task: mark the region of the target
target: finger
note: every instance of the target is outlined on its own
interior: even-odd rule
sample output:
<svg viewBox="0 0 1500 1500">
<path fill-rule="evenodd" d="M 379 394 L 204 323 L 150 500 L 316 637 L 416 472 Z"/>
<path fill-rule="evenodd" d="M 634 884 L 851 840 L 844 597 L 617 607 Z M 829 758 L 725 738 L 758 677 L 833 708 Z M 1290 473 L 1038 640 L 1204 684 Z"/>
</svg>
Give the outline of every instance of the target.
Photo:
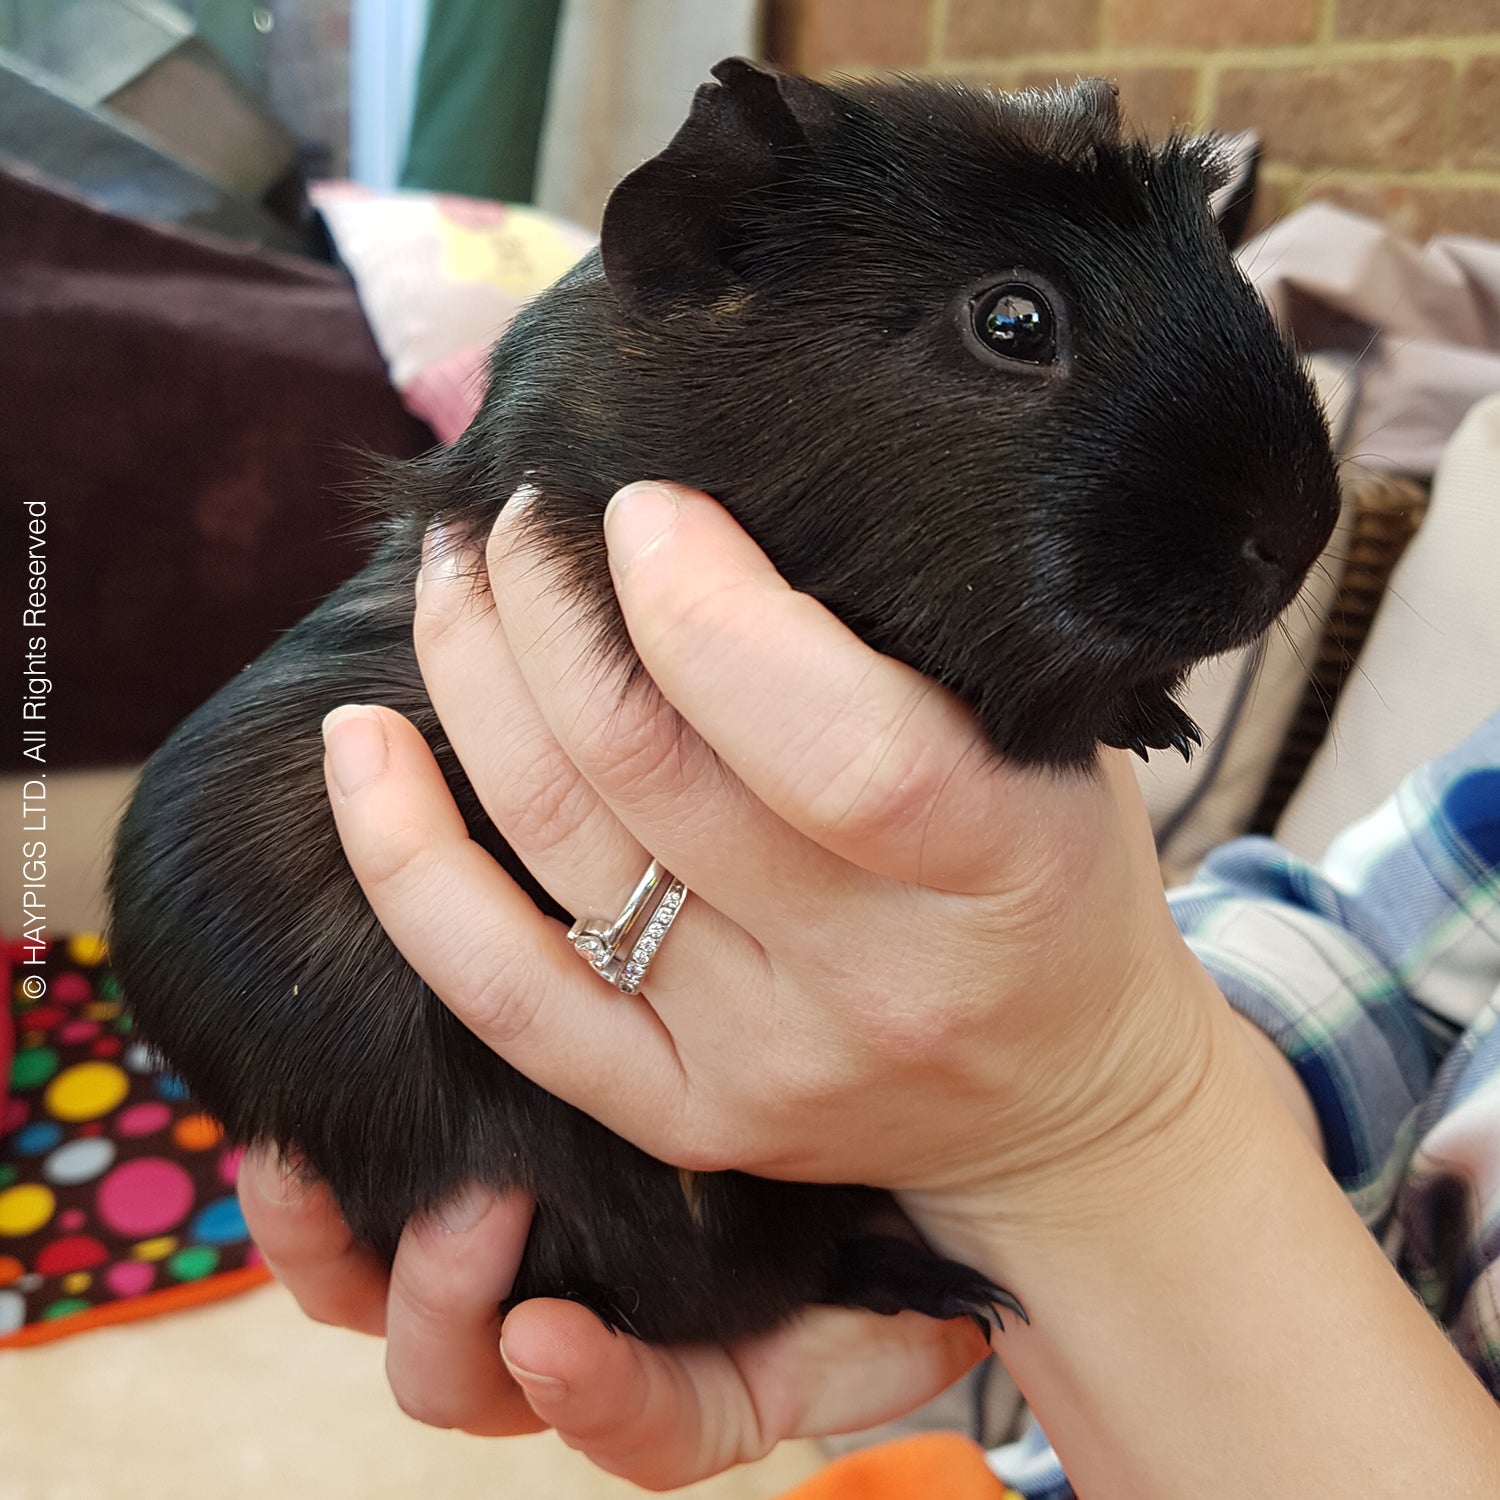
<svg viewBox="0 0 1500 1500">
<path fill-rule="evenodd" d="M 490 818 L 522 861 L 560 903 L 577 915 L 613 919 L 652 858 L 597 793 L 552 731 L 496 617 L 495 598 L 515 595 L 529 628 L 551 638 L 539 690 L 576 721 L 561 685 L 546 680 L 552 664 L 604 712 L 604 732 L 584 748 L 609 763 L 632 757 L 612 719 L 622 688 L 611 669 L 600 679 L 578 661 L 591 655 L 592 636 L 529 546 L 506 558 L 516 577 L 494 577 L 492 589 L 474 588 L 470 556 L 453 550 L 446 535 L 429 535 L 417 599 L 415 639 L 427 689 L 445 732 Z M 658 1012 L 677 993 L 699 993 L 703 975 L 734 975 L 742 981 L 760 971 L 764 959 L 757 947 L 714 909 L 714 893 L 695 884 L 693 871 L 676 868 L 670 851 L 660 856 L 694 893 L 651 966 L 646 988 Z M 720 847 L 728 835 L 711 825 L 694 829 L 699 846 Z M 735 826 L 732 845 L 744 860 L 749 829 Z M 745 821 L 756 812 L 790 838 L 798 837 L 759 808 L 745 808 Z M 782 883 L 770 878 L 753 882 L 756 889 L 777 889 Z M 722 782 L 713 756 L 707 756 L 715 788 Z M 675 742 L 662 753 L 677 763 Z M 771 867 L 778 874 L 786 868 L 783 855 Z"/>
<path fill-rule="evenodd" d="M 611 1333 L 587 1310 L 572 1302 L 542 1300 L 524 1303 L 506 1317 L 501 1346 L 507 1364 L 539 1417 L 599 1467 L 652 1489 L 674 1488 L 742 1461 L 737 1448 L 720 1457 L 720 1432 L 705 1425 L 698 1408 L 698 1391 L 679 1353 L 642 1344 L 631 1337 Z M 717 1352 L 729 1375 L 728 1360 Z"/>
<path fill-rule="evenodd" d="M 502 1336 L 503 1356 L 539 1415 L 600 1467 L 651 1488 L 675 1488 L 760 1457 L 785 1438 L 858 1430 L 904 1414 L 938 1394 L 988 1351 L 984 1340 L 967 1320 L 943 1324 L 910 1312 L 893 1318 L 828 1307 L 816 1307 L 771 1334 L 730 1348 L 657 1349 L 609 1332 L 575 1304 L 539 1301 L 522 1304 L 507 1317 Z"/>
<path fill-rule="evenodd" d="M 799 834 L 759 801 L 662 699 L 647 677 L 630 681 L 621 661 L 597 648 L 598 631 L 540 555 L 528 506 L 508 506 L 491 533 L 488 556 L 493 598 L 511 653 L 512 689 L 529 701 L 532 725 L 548 736 L 564 763 L 577 769 L 626 829 L 699 895 L 754 930 L 768 919 L 785 918 L 788 905 L 801 906 L 807 886 L 816 886 L 824 903 L 834 903 L 851 886 L 863 892 L 870 878 Z M 584 880 L 588 841 L 575 840 L 564 854 L 565 880 Z"/>
<path fill-rule="evenodd" d="M 785 1436 L 814 1437 L 860 1430 L 898 1418 L 937 1396 L 990 1352 L 988 1340 L 967 1317 L 942 1322 L 908 1310 L 892 1317 L 846 1308 L 816 1307 L 781 1331 L 737 1350 L 736 1360 L 755 1405 Z"/>
<path fill-rule="evenodd" d="M 716 503 L 701 494 L 671 486 L 637 485 L 620 492 L 606 514 L 606 534 L 617 591 L 634 644 L 652 678 L 669 701 L 768 806 L 814 841 L 869 870 L 944 889 L 972 890 L 1027 827 L 1036 791 L 1040 775 L 998 768 L 976 724 L 957 700 L 912 669 L 871 650 L 815 600 L 790 589 L 751 540 Z"/>
<path fill-rule="evenodd" d="M 472 1187 L 431 1218 L 411 1222 L 403 1233 L 392 1269 L 387 1319 L 386 1374 L 399 1406 L 409 1415 L 428 1425 L 493 1437 L 535 1431 L 544 1426 L 509 1375 L 500 1356 L 501 1302 L 508 1298 L 524 1250 L 532 1212 L 531 1202 L 519 1193 L 501 1197 Z"/>
<path fill-rule="evenodd" d="M 325 720 L 328 789 L 343 848 L 377 918 L 415 970 L 474 1033 L 545 1090 L 573 1103 L 660 1156 L 674 1139 L 689 1139 L 685 1080 L 671 1037 L 645 1000 L 608 989 L 571 948 L 560 925 L 545 917 L 482 849 L 473 844 L 424 739 L 406 720 L 386 709 L 344 707 Z"/>
<path fill-rule="evenodd" d="M 354 1240 L 327 1185 L 287 1166 L 269 1146 L 248 1150 L 239 1169 L 238 1194 L 246 1222 L 270 1269 L 291 1293 L 303 1312 L 316 1321 L 379 1336 L 385 1331 L 387 1272 L 377 1256 Z"/>
<path fill-rule="evenodd" d="M 559 745 L 520 672 L 498 618 L 492 593 L 473 584 L 473 555 L 454 548 L 447 534 L 428 534 L 418 586 L 414 623 L 414 642 L 425 685 L 449 741 L 491 821 L 550 895 L 575 912 L 599 910 L 618 897 L 649 860 Z"/>
</svg>

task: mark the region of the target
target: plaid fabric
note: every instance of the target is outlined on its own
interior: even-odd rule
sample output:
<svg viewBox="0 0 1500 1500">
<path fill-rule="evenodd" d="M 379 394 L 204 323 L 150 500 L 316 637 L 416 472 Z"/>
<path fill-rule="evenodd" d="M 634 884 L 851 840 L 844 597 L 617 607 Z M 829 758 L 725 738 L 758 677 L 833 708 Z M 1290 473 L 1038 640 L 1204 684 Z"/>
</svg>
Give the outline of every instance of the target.
<svg viewBox="0 0 1500 1500">
<path fill-rule="evenodd" d="M 1267 839 L 1240 839 L 1212 854 L 1193 883 L 1171 894 L 1179 927 L 1234 1007 L 1274 1039 L 1298 1071 L 1321 1120 L 1330 1168 L 1370 1229 L 1383 1238 L 1398 1268 L 1492 1392 L 1500 1399 L 1500 1027 L 1500 715 L 1493 716 L 1454 752 L 1414 772 L 1382 807 L 1338 838 L 1315 866 L 1293 858 Z M 1039 1431 L 990 1455 L 992 1469 L 1028 1500 L 1069 1500 L 1073 1493 Z"/>
</svg>

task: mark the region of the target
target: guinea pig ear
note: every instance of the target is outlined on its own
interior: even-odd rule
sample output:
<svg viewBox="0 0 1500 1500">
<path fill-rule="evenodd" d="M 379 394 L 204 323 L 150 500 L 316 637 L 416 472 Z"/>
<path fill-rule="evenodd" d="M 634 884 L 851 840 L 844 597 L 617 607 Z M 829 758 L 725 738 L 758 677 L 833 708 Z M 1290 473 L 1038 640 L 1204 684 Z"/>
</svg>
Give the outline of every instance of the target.
<svg viewBox="0 0 1500 1500">
<path fill-rule="evenodd" d="M 1233 135 L 1216 135 L 1205 138 L 1203 144 L 1211 165 L 1209 205 L 1229 249 L 1236 249 L 1245 238 L 1254 204 L 1262 150 L 1259 132 L 1247 130 Z"/>
<path fill-rule="evenodd" d="M 1122 137 L 1122 117 L 1118 87 L 1109 79 L 1096 76 L 1079 76 L 1071 86 L 1064 90 L 1064 95 L 1081 121 L 1085 122 L 1103 139 L 1114 142 Z"/>
<path fill-rule="evenodd" d="M 734 201 L 749 192 L 770 186 L 794 170 L 809 144 L 809 132 L 832 110 L 832 92 L 811 81 L 731 57 L 711 69 L 716 82 L 698 88 L 688 118 L 666 148 L 620 181 L 606 204 L 601 231 L 601 252 L 606 278 L 624 307 L 644 313 L 681 301 L 709 301 L 733 287 L 734 277 L 725 257 Z"/>
<path fill-rule="evenodd" d="M 1040 90 L 1030 89 L 1004 96 L 1005 109 L 1020 139 L 1041 154 L 1063 163 L 1089 162 L 1100 147 L 1117 147 L 1122 141 L 1122 119 L 1117 89 L 1107 78 L 1079 76 L 1073 83 Z"/>
</svg>

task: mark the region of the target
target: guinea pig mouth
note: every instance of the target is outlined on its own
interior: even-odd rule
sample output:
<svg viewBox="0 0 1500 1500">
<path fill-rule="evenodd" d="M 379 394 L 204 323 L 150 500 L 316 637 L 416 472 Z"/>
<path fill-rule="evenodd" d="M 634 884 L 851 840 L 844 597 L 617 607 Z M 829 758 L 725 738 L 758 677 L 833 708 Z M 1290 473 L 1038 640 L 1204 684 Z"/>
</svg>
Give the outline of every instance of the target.
<svg viewBox="0 0 1500 1500">
<path fill-rule="evenodd" d="M 1217 586 L 1205 576 L 1198 587 L 1199 619 L 1193 623 L 1180 619 L 1170 643 L 1162 642 L 1171 656 L 1170 667 L 1184 671 L 1203 658 L 1234 650 L 1262 637 L 1294 602 L 1315 560 L 1316 553 L 1285 561 L 1252 539 L 1246 541 L 1226 577 L 1222 572 Z"/>
<path fill-rule="evenodd" d="M 1295 588 L 1290 595 L 1258 596 L 1213 601 L 1204 595 L 1201 609 L 1179 615 L 1168 633 L 1155 633 L 1138 641 L 1128 673 L 1139 681 L 1178 682 L 1203 661 L 1242 648 L 1264 637 L 1295 594 Z"/>
<path fill-rule="evenodd" d="M 1295 595 L 1295 588 L 1289 595 L 1243 601 L 1240 608 L 1222 615 L 1200 634 L 1189 653 L 1179 657 L 1172 664 L 1174 669 L 1184 673 L 1203 660 L 1241 648 L 1263 637 L 1271 628 Z"/>
</svg>

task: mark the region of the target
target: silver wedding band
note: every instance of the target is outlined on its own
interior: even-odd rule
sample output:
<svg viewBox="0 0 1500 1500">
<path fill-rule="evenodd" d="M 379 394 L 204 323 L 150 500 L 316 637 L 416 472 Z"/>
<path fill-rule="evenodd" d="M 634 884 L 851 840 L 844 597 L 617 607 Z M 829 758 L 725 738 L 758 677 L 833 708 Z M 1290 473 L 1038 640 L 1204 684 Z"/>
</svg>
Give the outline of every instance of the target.
<svg viewBox="0 0 1500 1500">
<path fill-rule="evenodd" d="M 598 974 L 625 995 L 638 993 L 656 953 L 686 899 L 685 884 L 668 873 L 658 860 L 653 859 L 617 917 L 610 923 L 592 913 L 577 919 L 567 935 L 574 948 Z"/>
</svg>

